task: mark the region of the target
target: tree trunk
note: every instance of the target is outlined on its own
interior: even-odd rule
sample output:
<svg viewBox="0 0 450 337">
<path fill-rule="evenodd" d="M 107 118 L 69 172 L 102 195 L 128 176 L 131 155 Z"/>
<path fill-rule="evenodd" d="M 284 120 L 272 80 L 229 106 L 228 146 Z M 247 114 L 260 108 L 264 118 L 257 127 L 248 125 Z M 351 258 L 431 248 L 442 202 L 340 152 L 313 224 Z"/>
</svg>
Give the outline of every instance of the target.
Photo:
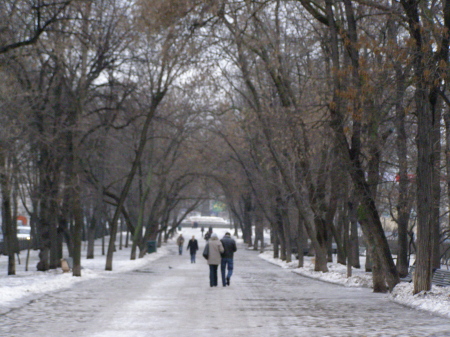
<svg viewBox="0 0 450 337">
<path fill-rule="evenodd" d="M 333 100 L 329 106 L 331 117 L 331 126 L 336 135 L 338 149 L 345 166 L 348 170 L 353 182 L 356 195 L 361 202 L 360 206 L 362 219 L 361 224 L 369 237 L 369 244 L 373 244 L 377 258 L 380 262 L 390 290 L 400 281 L 389 248 L 380 220 L 370 188 L 366 180 L 360 159 L 361 155 L 361 131 L 362 125 L 358 114 L 361 108 L 361 102 L 358 100 L 361 95 L 362 80 L 359 74 L 359 55 L 356 47 L 358 42 L 356 24 L 351 1 L 349 0 L 344 0 L 344 4 L 348 28 L 346 34 L 349 42 L 345 45 L 352 64 L 352 84 L 358 91 L 357 99 L 349 103 L 353 103 L 352 110 L 353 131 L 351 137 L 351 146 L 349 146 L 346 134 L 343 128 L 343 122 L 345 119 L 342 113 L 342 109 L 341 98 L 337 94 L 341 86 L 339 77 L 337 73 L 333 73 L 334 85 L 334 91 Z M 326 0 L 326 11 L 331 34 L 332 60 L 333 66 L 336 70 L 340 69 L 338 43 L 338 32 L 334 17 L 332 1 Z"/>
<path fill-rule="evenodd" d="M 418 160 L 417 171 L 417 240 L 416 267 L 414 281 L 414 294 L 431 289 L 434 246 L 437 225 L 436 220 L 436 185 L 440 179 L 436 168 L 437 162 L 435 145 L 437 130 L 440 122 L 438 104 L 438 93 L 443 90 L 440 86 L 441 80 L 439 69 L 441 61 L 448 62 L 448 55 L 449 37 L 447 33 L 443 34 L 442 45 L 438 46 L 438 53 L 431 58 L 424 49 L 425 44 L 423 24 L 420 19 L 419 2 L 402 0 L 401 3 L 408 19 L 410 37 L 414 42 L 413 64 L 415 73 L 415 92 L 414 97 L 418 124 L 417 137 Z M 446 29 L 450 29 L 450 2 L 445 2 L 443 9 Z M 430 65 L 428 60 L 435 61 Z M 424 75 L 429 72 L 429 76 Z"/>
<path fill-rule="evenodd" d="M 273 249 L 273 258 L 275 258 L 275 259 L 280 257 L 280 250 L 279 252 L 280 241 L 278 235 L 277 224 L 273 224 L 272 227 L 271 233 Z"/>
<path fill-rule="evenodd" d="M 283 201 L 282 206 L 281 212 L 282 226 L 283 234 L 285 243 L 286 257 L 286 262 L 288 263 L 292 262 L 292 255 L 291 226 L 289 216 L 287 209 L 286 201 Z"/>
<path fill-rule="evenodd" d="M 373 291 L 377 293 L 384 293 L 388 291 L 388 288 L 386 284 L 386 276 L 384 273 L 384 268 L 382 267 L 382 263 L 379 258 L 379 255 L 373 250 L 375 249 L 371 249 L 371 256 L 373 257 L 372 270 L 373 287 Z"/>
<path fill-rule="evenodd" d="M 258 242 L 259 244 L 259 251 L 262 252 L 264 251 L 264 218 L 262 213 L 263 212 L 258 209 L 255 213 L 255 235 L 254 244 L 253 246 L 254 250 L 258 250 Z"/>
<path fill-rule="evenodd" d="M 433 126 L 430 110 L 426 101 L 426 97 L 417 97 L 418 119 L 418 134 L 417 138 L 418 150 L 417 183 L 417 217 L 418 221 L 417 232 L 417 241 L 416 264 L 414 282 L 414 294 L 424 290 L 427 291 L 431 289 L 432 269 L 432 258 L 433 248 L 432 239 L 434 231 L 433 218 L 433 207 L 432 203 L 433 197 L 432 185 L 434 169 L 433 149 L 431 133 Z M 419 92 L 416 96 L 422 96 Z"/>
<path fill-rule="evenodd" d="M 252 247 L 252 220 L 253 206 L 252 202 L 251 193 L 247 193 L 247 194 L 242 196 L 243 206 L 243 235 L 244 243 L 246 243 L 248 247 Z"/>
<path fill-rule="evenodd" d="M 279 260 L 286 261 L 287 252 L 286 251 L 286 239 L 284 233 L 283 228 L 281 224 L 278 224 L 277 234 L 278 238 L 278 242 L 280 247 L 280 253 L 279 257 L 281 259 Z"/>
<path fill-rule="evenodd" d="M 446 173 L 447 200 L 450 200 L 450 106 L 449 104 L 445 110 L 444 116 L 445 126 L 445 165 Z M 447 221 L 450 225 L 450 212 L 448 215 Z"/>
<path fill-rule="evenodd" d="M 96 209 L 94 207 L 94 209 L 90 223 L 88 226 L 87 241 L 87 251 L 86 258 L 89 259 L 94 259 L 94 248 L 96 235 L 97 219 Z"/>
<path fill-rule="evenodd" d="M 18 251 L 17 228 L 16 223 L 13 218 L 11 196 L 11 187 L 10 178 L 8 174 L 8 170 L 6 156 L 6 151 L 4 147 L 0 147 L 0 184 L 2 200 L 2 230 L 4 234 L 4 238 L 8 257 L 8 275 L 16 275 L 15 259 L 15 255 Z"/>
<path fill-rule="evenodd" d="M 81 253 L 82 243 L 81 237 L 84 225 L 83 215 L 83 211 L 81 205 L 81 195 L 80 186 L 77 184 L 78 180 L 78 176 L 76 173 L 74 176 L 75 181 L 73 181 L 76 185 L 72 187 L 73 194 L 72 197 L 72 206 L 74 217 L 74 226 L 72 234 L 73 236 L 73 262 L 72 275 L 77 277 L 81 276 Z"/>
<path fill-rule="evenodd" d="M 59 244 L 60 242 L 58 232 L 58 216 L 59 210 L 57 202 L 58 192 L 53 189 L 50 202 L 50 211 L 48 220 L 50 225 L 49 227 L 50 241 L 51 242 L 49 254 L 49 269 L 56 269 L 60 267 L 61 263 L 60 261 L 62 257 L 61 254 L 62 253 L 60 248 L 62 248 Z M 60 173 L 59 172 L 53 172 L 56 177 Z M 58 179 L 54 177 L 54 184 Z"/>
<path fill-rule="evenodd" d="M 432 204 L 433 210 L 432 217 L 432 245 L 433 249 L 432 258 L 432 269 L 440 269 L 441 265 L 440 260 L 440 233 L 441 235 L 440 216 L 441 184 L 440 176 L 441 177 L 441 127 L 440 123 L 441 115 L 441 108 L 440 104 L 434 104 L 432 111 L 434 121 L 437 117 L 438 122 L 435 122 L 432 134 L 432 142 L 434 149 L 434 154 L 433 158 L 434 162 L 434 173 L 432 177 L 432 189 L 433 197 Z"/>
<path fill-rule="evenodd" d="M 345 259 L 340 259 L 343 255 L 343 243 L 341 237 L 338 232 L 334 223 L 334 220 L 336 216 L 338 204 L 338 192 L 339 188 L 338 179 L 339 179 L 334 173 L 335 170 L 331 170 L 331 186 L 329 202 L 325 218 L 325 221 L 329 229 L 329 244 L 332 248 L 332 238 L 334 238 L 336 244 L 337 250 L 337 262 L 340 263 L 345 264 Z M 330 262 L 332 262 L 332 257 L 331 252 L 329 252 L 330 258 L 331 256 Z"/>
<path fill-rule="evenodd" d="M 396 85 L 395 86 L 395 124 L 397 137 L 396 140 L 396 151 L 398 160 L 399 170 L 398 175 L 399 179 L 398 184 L 398 199 L 396 208 L 397 212 L 398 237 L 397 268 L 400 277 L 405 277 L 409 272 L 408 249 L 408 227 L 411 208 L 411 204 L 409 196 L 408 157 L 407 145 L 408 137 L 406 132 L 405 121 L 406 114 L 403 105 L 404 98 L 406 90 L 406 79 L 402 69 L 402 65 L 398 63 L 394 63 Z M 396 43 L 398 32 L 397 27 L 392 22 L 388 25 L 391 27 L 388 31 L 391 36 L 390 38 Z"/>
<path fill-rule="evenodd" d="M 344 208 L 342 211 L 341 220 L 343 223 L 343 231 L 345 254 L 344 258 L 346 261 L 348 266 L 347 271 L 347 276 L 351 275 L 351 270 L 353 258 L 352 253 L 350 235 L 350 223 L 349 218 L 344 216 L 346 207 L 342 207 Z"/>
<path fill-rule="evenodd" d="M 358 225 L 356 219 L 356 217 L 353 218 L 356 220 L 351 221 L 350 224 L 350 244 L 352 267 L 357 268 L 357 269 L 361 268 L 359 254 L 359 244 Z"/>
<path fill-rule="evenodd" d="M 298 221 L 296 229 L 297 235 L 296 239 L 296 243 L 298 254 L 298 268 L 302 268 L 304 265 L 304 257 L 305 239 L 305 235 L 303 227 L 304 227 L 302 219 L 298 216 Z"/>
<path fill-rule="evenodd" d="M 345 265 L 348 261 L 351 253 L 349 234 L 350 236 L 350 222 L 349 218 L 348 213 L 347 201 L 342 200 L 339 206 L 337 213 L 337 222 L 336 231 L 342 243 L 342 248 L 337 250 L 337 259 L 338 263 Z"/>
</svg>

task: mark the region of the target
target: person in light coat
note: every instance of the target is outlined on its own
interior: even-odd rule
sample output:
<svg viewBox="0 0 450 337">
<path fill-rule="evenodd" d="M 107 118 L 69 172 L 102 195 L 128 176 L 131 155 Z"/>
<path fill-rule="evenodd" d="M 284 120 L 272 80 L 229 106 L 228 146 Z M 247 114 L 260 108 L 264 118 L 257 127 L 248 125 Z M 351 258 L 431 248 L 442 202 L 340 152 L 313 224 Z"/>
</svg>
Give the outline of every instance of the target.
<svg viewBox="0 0 450 337">
<path fill-rule="evenodd" d="M 214 287 L 218 285 L 218 277 L 217 273 L 218 269 L 218 266 L 221 262 L 221 255 L 224 251 L 224 248 L 216 233 L 212 233 L 210 239 L 208 243 L 209 247 L 209 250 L 207 262 L 209 266 L 210 272 L 210 287 Z"/>
</svg>

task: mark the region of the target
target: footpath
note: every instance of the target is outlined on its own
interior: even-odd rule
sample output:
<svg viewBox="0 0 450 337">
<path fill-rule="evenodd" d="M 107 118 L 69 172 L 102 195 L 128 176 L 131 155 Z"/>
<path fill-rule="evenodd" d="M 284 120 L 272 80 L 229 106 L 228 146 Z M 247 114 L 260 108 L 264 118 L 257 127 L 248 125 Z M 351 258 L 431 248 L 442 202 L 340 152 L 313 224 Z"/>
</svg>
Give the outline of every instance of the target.
<svg viewBox="0 0 450 337">
<path fill-rule="evenodd" d="M 144 336 L 167 337 L 184 336 L 206 337 L 254 336 L 450 336 L 450 323 L 448 319 L 405 307 L 392 302 L 385 295 L 372 293 L 369 288 L 348 288 L 307 278 L 276 266 L 258 257 L 258 253 L 244 249 L 243 245 L 239 245 L 235 258 L 235 271 L 229 287 L 209 287 L 208 268 L 201 254 L 204 244 L 197 229 L 184 230 L 185 244 L 194 232 L 200 244 L 197 263 L 191 264 L 187 251 L 180 256 L 174 241 L 166 245 L 167 254 L 158 259 L 124 272 L 106 273 L 102 276 L 78 282 L 68 288 L 34 295 L 21 299 L 15 307 L 0 314 L 0 336 L 58 336 L 121 337 Z M 219 237 L 225 230 L 218 230 Z"/>
</svg>

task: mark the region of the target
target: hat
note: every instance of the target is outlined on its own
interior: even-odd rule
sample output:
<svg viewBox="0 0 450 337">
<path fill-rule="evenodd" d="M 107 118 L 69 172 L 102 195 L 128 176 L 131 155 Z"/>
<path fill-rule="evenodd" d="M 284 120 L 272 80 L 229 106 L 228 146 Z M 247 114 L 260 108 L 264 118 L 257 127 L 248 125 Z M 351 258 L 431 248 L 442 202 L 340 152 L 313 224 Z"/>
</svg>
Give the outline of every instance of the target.
<svg viewBox="0 0 450 337">
<path fill-rule="evenodd" d="M 212 233 L 211 236 L 211 238 L 217 238 L 218 240 L 218 235 L 216 233 Z"/>
</svg>

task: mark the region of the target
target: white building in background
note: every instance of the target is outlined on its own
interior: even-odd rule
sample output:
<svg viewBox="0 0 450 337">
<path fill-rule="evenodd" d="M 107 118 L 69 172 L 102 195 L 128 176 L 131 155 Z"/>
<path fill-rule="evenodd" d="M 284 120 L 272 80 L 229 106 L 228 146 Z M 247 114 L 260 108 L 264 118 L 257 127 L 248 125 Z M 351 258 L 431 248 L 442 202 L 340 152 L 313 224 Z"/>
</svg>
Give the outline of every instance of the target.
<svg viewBox="0 0 450 337">
<path fill-rule="evenodd" d="M 230 222 L 220 217 L 212 216 L 188 216 L 181 224 L 182 226 L 187 227 L 193 227 L 197 224 L 197 227 L 210 227 L 210 226 L 218 228 L 231 228 L 231 226 Z"/>
</svg>

